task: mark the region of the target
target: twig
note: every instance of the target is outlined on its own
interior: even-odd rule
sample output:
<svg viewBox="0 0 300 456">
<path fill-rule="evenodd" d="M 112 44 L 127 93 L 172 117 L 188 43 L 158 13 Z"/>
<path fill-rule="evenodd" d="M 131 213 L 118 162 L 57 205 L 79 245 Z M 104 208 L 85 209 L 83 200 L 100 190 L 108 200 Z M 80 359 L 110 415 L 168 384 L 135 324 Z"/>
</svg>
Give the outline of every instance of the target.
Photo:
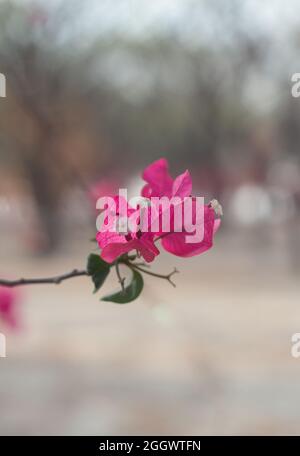
<svg viewBox="0 0 300 456">
<path fill-rule="evenodd" d="M 124 281 L 125 283 L 125 278 L 122 278 L 121 275 L 119 265 L 119 261 L 116 261 L 115 268 L 116 266 L 116 271 L 119 283 L 121 284 L 122 292 L 126 291 L 125 290 L 125 288 Z"/>
<path fill-rule="evenodd" d="M 46 278 L 39 278 L 27 279 L 23 278 L 15 280 L 10 280 L 0 279 L 0 286 L 12 287 L 28 285 L 39 284 L 55 284 L 57 285 L 66 280 L 72 278 L 82 276 L 87 276 L 88 272 L 85 270 L 79 270 L 75 269 L 68 273 L 57 276 Z"/>
<path fill-rule="evenodd" d="M 130 263 L 129 266 L 134 268 L 135 269 L 139 270 L 139 271 L 152 276 L 155 277 L 167 280 L 173 287 L 176 287 L 176 285 L 171 279 L 171 277 L 175 274 L 179 272 L 176 268 L 170 273 L 166 275 L 155 273 L 151 271 L 147 270 L 144 269 L 134 264 Z"/>
</svg>

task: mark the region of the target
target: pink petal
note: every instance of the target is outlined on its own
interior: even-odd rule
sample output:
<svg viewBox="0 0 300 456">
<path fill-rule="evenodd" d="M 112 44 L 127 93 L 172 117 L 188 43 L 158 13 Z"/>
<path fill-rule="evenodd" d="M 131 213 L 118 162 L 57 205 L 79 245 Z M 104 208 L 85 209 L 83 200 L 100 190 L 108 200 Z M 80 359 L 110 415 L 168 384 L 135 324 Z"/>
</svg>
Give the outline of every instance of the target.
<svg viewBox="0 0 300 456">
<path fill-rule="evenodd" d="M 142 237 L 136 242 L 138 242 L 137 249 L 141 254 L 147 263 L 148 262 L 152 262 L 155 258 L 156 256 L 160 254 L 160 252 L 156 246 L 155 245 L 153 239 L 154 236 L 150 233 L 146 233 L 142 235 Z"/>
<path fill-rule="evenodd" d="M 124 236 L 116 232 L 108 231 L 101 231 L 97 233 L 96 238 L 98 244 L 101 249 L 105 248 L 107 245 L 114 244 L 118 243 L 118 244 L 122 243 L 126 243 Z"/>
<path fill-rule="evenodd" d="M 100 255 L 102 259 L 109 263 L 111 263 L 115 261 L 118 257 L 126 253 L 127 253 L 133 249 L 131 242 L 126 242 L 122 243 L 112 243 L 107 245 L 103 248 L 101 253 Z"/>
<path fill-rule="evenodd" d="M 172 188 L 173 180 L 169 174 L 168 167 L 168 163 L 166 159 L 163 158 L 156 161 L 147 167 L 144 171 L 142 176 L 144 180 L 148 183 L 151 189 L 151 196 L 171 196 L 172 192 Z M 147 197 L 149 197 L 149 186 L 145 192 L 148 192 Z"/>
<path fill-rule="evenodd" d="M 192 180 L 190 174 L 188 170 L 186 170 L 183 174 L 179 175 L 174 181 L 173 183 L 172 194 L 174 196 L 178 196 L 182 198 L 186 197 L 191 195 L 192 191 Z"/>
<path fill-rule="evenodd" d="M 147 184 L 142 188 L 141 195 L 142 196 L 146 198 L 150 198 L 151 196 L 152 190 L 150 185 L 148 184 Z"/>
<path fill-rule="evenodd" d="M 109 232 L 98 232 L 96 238 L 99 246 L 102 250 L 100 255 L 106 262 L 111 263 L 115 261 L 118 257 L 135 249 L 140 252 L 143 257 L 145 261 L 149 262 L 153 261 L 156 256 L 160 253 L 153 241 L 154 235 L 150 233 L 145 233 L 138 239 L 135 234 L 131 234 L 135 237 L 131 240 L 127 242 L 126 237 L 117 233 Z"/>
<path fill-rule="evenodd" d="M 215 226 L 214 211 L 206 205 L 205 208 L 204 238 L 200 243 L 186 243 L 186 237 L 187 233 L 183 232 L 179 233 L 175 233 L 166 235 L 162 240 L 162 245 L 165 250 L 174 255 L 182 257 L 189 257 L 198 255 L 208 250 L 212 247 L 213 243 L 214 227 Z"/>
</svg>

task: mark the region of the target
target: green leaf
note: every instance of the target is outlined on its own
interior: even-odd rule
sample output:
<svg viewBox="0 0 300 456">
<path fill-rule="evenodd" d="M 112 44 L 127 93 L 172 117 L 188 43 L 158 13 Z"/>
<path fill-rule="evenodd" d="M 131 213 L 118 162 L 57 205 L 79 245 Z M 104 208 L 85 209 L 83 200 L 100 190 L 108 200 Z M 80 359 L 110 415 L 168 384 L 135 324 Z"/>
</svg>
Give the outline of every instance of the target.
<svg viewBox="0 0 300 456">
<path fill-rule="evenodd" d="M 110 267 L 111 265 L 107 263 L 97 254 L 90 254 L 88 258 L 87 269 L 88 275 L 91 276 L 93 282 L 95 286 L 95 288 L 94 293 L 95 293 L 100 289 L 108 275 L 110 271 Z"/>
<path fill-rule="evenodd" d="M 141 274 L 134 269 L 132 279 L 129 285 L 125 287 L 125 289 L 113 294 L 106 296 L 102 298 L 103 301 L 112 302 L 119 304 L 125 304 L 130 302 L 136 299 L 140 294 L 143 288 L 144 284 L 143 278 Z"/>
</svg>

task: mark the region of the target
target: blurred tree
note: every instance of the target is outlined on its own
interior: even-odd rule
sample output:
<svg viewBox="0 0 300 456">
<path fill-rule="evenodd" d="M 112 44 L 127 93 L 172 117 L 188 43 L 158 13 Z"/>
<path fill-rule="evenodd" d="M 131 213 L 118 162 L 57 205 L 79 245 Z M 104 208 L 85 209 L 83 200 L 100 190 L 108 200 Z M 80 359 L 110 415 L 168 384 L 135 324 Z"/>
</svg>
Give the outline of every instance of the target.
<svg viewBox="0 0 300 456">
<path fill-rule="evenodd" d="M 0 123 L 1 160 L 21 171 L 28 180 L 39 213 L 43 231 L 48 235 L 48 249 L 54 248 L 58 241 L 60 228 L 58 214 L 61 197 L 70 186 L 88 186 L 91 180 L 95 180 L 119 167 L 126 176 L 159 156 L 170 157 L 176 171 L 185 167 L 193 170 L 195 184 L 203 191 L 219 197 L 226 185 L 251 178 L 263 181 L 272 158 L 280 152 L 280 142 L 291 153 L 298 154 L 298 108 L 290 99 L 289 91 L 283 91 L 282 97 L 266 97 L 266 91 L 272 87 L 271 95 L 282 89 L 282 80 L 288 86 L 287 69 L 297 54 L 300 45 L 295 39 L 293 49 L 280 54 L 285 60 L 284 66 L 277 63 L 279 41 L 274 40 L 274 32 L 253 15 L 253 1 L 184 0 L 179 17 L 154 19 L 142 29 L 143 17 L 137 22 L 130 12 L 130 2 L 92 2 L 66 1 L 62 0 L 49 5 L 3 1 L 0 5 L 0 71 L 6 74 L 9 93 L 5 103 L 0 103 L 1 116 Z M 282 42 L 297 34 L 286 26 L 288 33 Z M 278 114 L 278 106 L 287 106 L 285 112 Z M 282 141 L 275 141 L 275 130 Z"/>
</svg>

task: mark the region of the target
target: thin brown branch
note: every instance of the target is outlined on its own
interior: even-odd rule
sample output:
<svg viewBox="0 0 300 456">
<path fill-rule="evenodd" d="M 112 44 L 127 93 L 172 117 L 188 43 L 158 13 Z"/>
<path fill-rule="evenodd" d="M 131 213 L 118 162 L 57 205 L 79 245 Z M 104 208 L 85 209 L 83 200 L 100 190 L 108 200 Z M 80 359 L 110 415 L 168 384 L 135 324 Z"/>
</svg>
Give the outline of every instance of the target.
<svg viewBox="0 0 300 456">
<path fill-rule="evenodd" d="M 46 278 L 37 278 L 27 279 L 23 278 L 15 280 L 0 279 L 0 286 L 13 287 L 38 284 L 55 284 L 57 285 L 66 280 L 76 277 L 83 276 L 87 276 L 88 272 L 85 270 L 79 270 L 75 269 L 68 273 L 52 277 Z"/>
<path fill-rule="evenodd" d="M 160 274 L 144 269 L 140 267 L 135 264 L 130 263 L 129 265 L 135 269 L 139 271 L 152 276 L 155 277 L 167 280 L 173 287 L 176 287 L 176 285 L 171 279 L 171 277 L 175 274 L 179 272 L 176 268 L 170 273 L 166 275 Z"/>
</svg>

